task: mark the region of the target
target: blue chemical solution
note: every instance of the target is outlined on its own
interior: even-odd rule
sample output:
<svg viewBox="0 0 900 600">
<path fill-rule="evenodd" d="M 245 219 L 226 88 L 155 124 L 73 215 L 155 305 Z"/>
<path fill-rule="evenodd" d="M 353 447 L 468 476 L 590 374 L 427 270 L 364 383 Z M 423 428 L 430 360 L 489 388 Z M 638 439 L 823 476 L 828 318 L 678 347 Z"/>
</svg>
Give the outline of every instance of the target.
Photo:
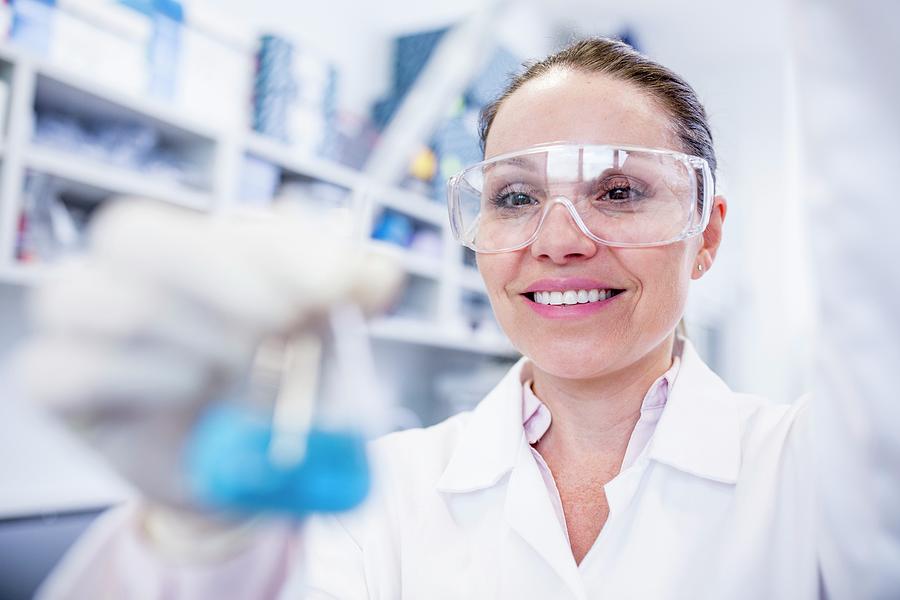
<svg viewBox="0 0 900 600">
<path fill-rule="evenodd" d="M 211 408 L 203 415 L 190 437 L 186 450 L 186 464 L 193 491 L 201 501 L 213 507 L 244 513 L 268 512 L 299 517 L 312 512 L 336 512 L 351 509 L 363 501 L 369 491 L 370 479 L 364 439 L 359 432 L 326 430 L 314 428 L 308 432 L 306 454 L 297 464 L 285 467 L 271 462 L 269 448 L 273 433 L 271 419 L 245 408 L 229 405 L 219 405 Z"/>
</svg>

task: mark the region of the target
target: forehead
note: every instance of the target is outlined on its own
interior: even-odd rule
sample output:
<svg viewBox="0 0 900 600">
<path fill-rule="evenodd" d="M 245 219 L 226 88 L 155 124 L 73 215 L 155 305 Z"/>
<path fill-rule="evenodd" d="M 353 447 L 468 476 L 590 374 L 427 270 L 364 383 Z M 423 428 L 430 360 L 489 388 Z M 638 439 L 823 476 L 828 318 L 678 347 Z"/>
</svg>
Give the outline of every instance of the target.
<svg viewBox="0 0 900 600">
<path fill-rule="evenodd" d="M 670 119 L 654 99 L 632 84 L 603 75 L 557 69 L 526 83 L 502 103 L 496 115 L 486 142 L 485 153 L 486 158 L 544 143 L 567 141 L 592 144 L 621 144 L 681 150 Z"/>
</svg>

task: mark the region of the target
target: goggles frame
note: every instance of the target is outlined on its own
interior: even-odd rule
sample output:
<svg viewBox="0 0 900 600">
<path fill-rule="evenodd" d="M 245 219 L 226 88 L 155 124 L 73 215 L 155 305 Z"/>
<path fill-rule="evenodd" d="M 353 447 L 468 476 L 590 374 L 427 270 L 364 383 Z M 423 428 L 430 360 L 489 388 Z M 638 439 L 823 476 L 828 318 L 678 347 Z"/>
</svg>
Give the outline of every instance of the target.
<svg viewBox="0 0 900 600">
<path fill-rule="evenodd" d="M 701 157 L 666 149 L 626 145 L 588 144 L 565 142 L 553 142 L 531 146 L 523 150 L 502 154 L 466 167 L 448 179 L 446 186 L 448 212 L 453 236 L 462 245 L 482 254 L 493 254 L 516 251 L 530 246 L 537 238 L 549 211 L 559 203 L 564 206 L 581 232 L 594 242 L 611 247 L 636 248 L 662 246 L 685 240 L 702 233 L 708 225 L 715 194 L 715 181 L 707 160 Z M 467 173 L 507 159 L 552 151 L 556 148 L 606 150 L 623 150 L 627 152 L 640 152 L 670 156 L 689 165 L 701 174 L 701 179 L 698 183 L 702 188 L 697 202 L 702 202 L 699 222 L 688 223 L 680 234 L 669 239 L 651 242 L 616 242 L 604 239 L 594 234 L 588 229 L 571 200 L 563 195 L 555 195 L 546 203 L 534 232 L 523 243 L 508 248 L 492 250 L 479 250 L 474 243 L 474 233 L 477 229 L 477 221 L 466 231 L 459 198 L 459 188 Z"/>
</svg>

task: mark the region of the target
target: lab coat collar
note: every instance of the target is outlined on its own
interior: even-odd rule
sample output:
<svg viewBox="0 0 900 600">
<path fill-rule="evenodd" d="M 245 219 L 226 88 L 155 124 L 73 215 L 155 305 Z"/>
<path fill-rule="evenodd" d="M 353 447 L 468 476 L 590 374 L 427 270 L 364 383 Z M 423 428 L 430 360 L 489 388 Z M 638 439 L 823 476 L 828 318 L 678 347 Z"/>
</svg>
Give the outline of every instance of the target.
<svg viewBox="0 0 900 600">
<path fill-rule="evenodd" d="M 470 416 L 447 466 L 437 484 L 438 492 L 469 492 L 493 486 L 515 466 L 525 435 L 522 423 L 521 380 L 522 369 L 528 367 L 528 360 L 523 357 L 513 366 L 495 387 L 476 407 Z"/>
<path fill-rule="evenodd" d="M 740 439 L 741 423 L 737 405 L 733 399 L 733 393 L 721 379 L 707 367 L 689 341 L 685 340 L 678 374 L 671 388 L 665 408 L 648 447 L 648 458 L 692 475 L 724 483 L 736 483 L 741 461 Z M 437 491 L 452 493 L 469 492 L 493 486 L 515 466 L 522 445 L 527 443 L 522 422 L 522 371 L 530 367 L 526 358 L 521 358 L 474 410 L 465 426 L 448 464 L 437 483 Z"/>
</svg>

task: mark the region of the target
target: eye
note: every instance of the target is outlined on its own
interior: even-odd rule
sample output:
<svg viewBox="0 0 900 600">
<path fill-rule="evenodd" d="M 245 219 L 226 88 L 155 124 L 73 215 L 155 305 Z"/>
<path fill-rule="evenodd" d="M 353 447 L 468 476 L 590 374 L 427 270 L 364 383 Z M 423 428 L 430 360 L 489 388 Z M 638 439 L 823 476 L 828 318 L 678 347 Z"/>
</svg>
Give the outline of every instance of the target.
<svg viewBox="0 0 900 600">
<path fill-rule="evenodd" d="M 529 195 L 523 192 L 510 192 L 503 195 L 498 199 L 501 205 L 507 207 L 517 207 L 526 206 L 535 203 L 535 200 Z"/>
<path fill-rule="evenodd" d="M 510 186 L 507 186 L 494 195 L 491 200 L 491 204 L 496 208 L 503 210 L 513 210 L 536 206 L 540 202 L 530 193 L 530 190 L 520 189 L 516 189 Z"/>
<path fill-rule="evenodd" d="M 613 204 L 623 204 L 636 201 L 645 197 L 645 193 L 639 183 L 627 177 L 616 177 L 606 179 L 598 183 L 597 196 L 598 200 L 606 201 Z"/>
</svg>

